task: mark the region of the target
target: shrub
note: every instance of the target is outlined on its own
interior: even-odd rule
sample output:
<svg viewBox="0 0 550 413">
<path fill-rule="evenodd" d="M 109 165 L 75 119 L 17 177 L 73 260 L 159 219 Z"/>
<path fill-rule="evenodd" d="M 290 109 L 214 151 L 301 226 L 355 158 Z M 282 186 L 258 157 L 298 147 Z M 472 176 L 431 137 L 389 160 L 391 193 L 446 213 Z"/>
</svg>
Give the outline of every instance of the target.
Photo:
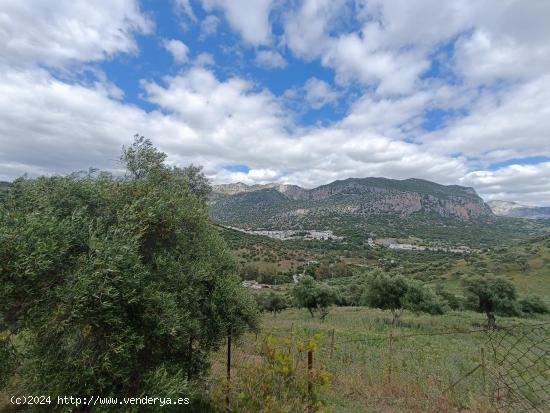
<svg viewBox="0 0 550 413">
<path fill-rule="evenodd" d="M 531 295 L 532 296 L 527 296 L 521 299 L 519 302 L 520 307 L 522 312 L 530 315 L 535 314 L 545 314 L 550 311 L 547 305 L 541 298 L 537 296 Z"/>
<path fill-rule="evenodd" d="M 271 413 L 318 412 L 324 409 L 323 391 L 328 387 L 330 376 L 326 369 L 316 361 L 312 370 L 308 372 L 306 355 L 308 350 L 316 351 L 318 337 L 305 341 L 289 338 L 278 339 L 269 336 L 262 341 L 257 350 L 259 357 L 251 357 L 247 360 L 234 362 L 235 376 L 228 386 L 224 383 L 217 382 L 212 392 L 215 400 L 221 412 L 226 406 L 226 396 L 229 397 L 231 411 L 246 413 L 255 413 L 260 412 Z M 308 380 L 312 390 L 308 392 Z"/>
<path fill-rule="evenodd" d="M 268 294 L 262 294 L 261 302 L 262 310 L 270 312 L 275 316 L 281 312 L 285 309 L 289 307 L 289 304 L 287 299 L 284 295 L 276 293 L 272 291 Z"/>
</svg>

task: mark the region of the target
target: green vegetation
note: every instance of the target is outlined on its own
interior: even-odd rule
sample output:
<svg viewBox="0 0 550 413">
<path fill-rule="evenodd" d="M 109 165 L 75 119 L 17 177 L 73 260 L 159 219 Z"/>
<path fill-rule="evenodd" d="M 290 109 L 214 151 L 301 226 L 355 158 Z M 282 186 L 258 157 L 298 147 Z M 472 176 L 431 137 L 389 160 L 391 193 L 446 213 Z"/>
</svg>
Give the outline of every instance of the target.
<svg viewBox="0 0 550 413">
<path fill-rule="evenodd" d="M 515 287 L 512 282 L 503 278 L 490 275 L 474 276 L 464 280 L 465 291 L 467 299 L 471 304 L 472 308 L 486 314 L 489 328 L 496 328 L 495 313 L 510 316 L 518 316 L 520 312 L 517 301 L 517 293 Z"/>
<path fill-rule="evenodd" d="M 510 239 L 525 239 L 535 234 L 545 232 L 550 226 L 550 220 L 530 220 L 494 216 L 473 189 L 456 186 L 445 186 L 424 180 L 410 179 L 401 181 L 381 178 L 369 178 L 359 179 L 351 178 L 309 190 L 301 190 L 298 195 L 292 193 L 284 194 L 273 188 L 265 188 L 232 194 L 213 193 L 210 198 L 210 212 L 214 221 L 226 225 L 248 228 L 280 230 L 287 229 L 297 230 L 310 229 L 332 230 L 336 235 L 344 236 L 346 242 L 359 246 L 363 245 L 367 236 L 399 238 L 406 238 L 411 235 L 446 246 L 465 243 L 473 247 L 490 247 Z"/>
<path fill-rule="evenodd" d="M 197 168 L 170 168 L 164 165 L 165 154 L 157 151 L 144 137 L 136 137 L 134 144 L 125 150 L 121 159 L 129 172 L 122 179 L 94 171 L 62 177 L 15 180 L 0 208 L 0 352 L 1 391 L 5 394 L 48 394 L 53 400 L 59 395 L 96 395 L 117 397 L 147 395 L 199 398 L 199 382 L 208 370 L 210 354 L 218 349 L 230 330 L 235 337 L 257 324 L 257 308 L 253 298 L 240 284 L 235 264 L 218 234 L 210 228 L 206 206 L 207 182 Z"/>
<path fill-rule="evenodd" d="M 312 318 L 302 309 L 287 309 L 278 317 L 264 316 L 261 331 L 278 339 L 275 345 L 283 355 L 286 347 L 284 343 L 307 342 L 309 337 L 315 337 L 314 368 L 326 370 L 330 376 L 329 384 L 316 389 L 327 406 L 327 410 L 336 413 L 413 412 L 467 412 L 484 413 L 493 411 L 483 393 L 483 376 L 480 370 L 464 379 L 451 391 L 444 391 L 480 362 L 480 348 L 487 345 L 487 335 L 481 331 L 486 322 L 483 314 L 468 311 L 452 312 L 442 315 L 430 315 L 423 313 L 404 312 L 399 327 L 392 325 L 386 311 L 361 307 L 333 307 L 323 322 L 318 317 Z M 263 354 L 259 351 L 265 338 L 261 335 L 247 334 L 234 349 L 234 382 L 239 383 L 242 377 L 250 375 L 248 367 Z M 224 378 L 223 361 L 225 355 L 222 350 L 215 358 L 222 364 L 212 372 L 216 383 Z M 303 373 L 306 353 L 304 348 L 300 353 L 292 356 Z M 508 318 L 502 322 L 504 327 L 515 325 L 523 321 L 516 318 Z M 245 397 L 253 397 L 262 381 L 256 381 L 258 387 L 252 387 Z M 489 386 L 493 379 L 488 372 L 487 381 Z M 521 349 L 525 350 L 531 343 L 523 343 Z M 235 384 L 238 389 L 244 389 L 240 384 Z M 231 400 L 239 395 L 232 393 Z M 241 410 L 246 413 L 256 410 Z M 333 330 L 335 339 L 332 346 Z M 241 365 L 245 367 L 241 375 Z M 294 393 L 301 390 L 293 388 Z"/>
<path fill-rule="evenodd" d="M 313 318 L 316 312 L 319 312 L 319 316 L 322 321 L 328 314 L 330 306 L 338 301 L 337 295 L 335 290 L 326 284 L 317 282 L 310 276 L 307 275 L 302 277 L 295 287 L 293 288 L 292 293 L 296 301 L 296 306 L 307 309 Z"/>
<path fill-rule="evenodd" d="M 423 180 L 347 180 L 319 188 L 316 197 L 332 194 L 316 212 L 277 215 L 283 211 L 317 202 L 298 190 L 287 196 L 269 187 L 236 196 L 210 195 L 210 186 L 198 167 L 167 167 L 163 155 L 145 137 L 136 136 L 132 146 L 124 148 L 121 160 L 127 172 L 124 178 L 93 170 L 64 177 L 22 178 L 0 188 L 0 404 L 7 394 L 98 394 L 107 396 L 191 396 L 196 411 L 224 410 L 227 392 L 236 411 L 247 412 L 325 411 L 328 407 L 337 412 L 382 411 L 488 411 L 479 389 L 479 377 L 471 379 L 453 394 L 442 393 L 447 386 L 473 367 L 486 334 L 456 335 L 472 328 L 491 327 L 548 320 L 550 297 L 550 236 L 543 234 L 547 221 L 500 219 L 480 216 L 466 223 L 433 208 L 403 215 L 370 210 L 364 205 L 383 201 L 386 196 L 413 192 L 445 202 L 479 202 L 477 195 L 467 188 L 439 186 Z M 266 227 L 284 224 L 298 230 L 308 228 L 333 229 L 344 240 L 278 240 L 240 232 L 211 223 L 208 213 L 213 202 L 232 207 L 225 213 L 256 226 L 268 216 Z M 465 253 L 437 251 L 397 251 L 367 242 L 373 234 L 400 237 L 396 240 L 435 247 L 463 243 L 490 247 Z M 247 357 L 236 361 L 235 381 L 225 383 L 221 348 L 230 333 L 237 353 Z M 309 349 L 318 354 L 312 372 L 305 371 L 304 353 Z M 242 288 L 242 280 L 258 281 L 252 290 Z M 263 318 L 263 332 L 258 327 L 259 311 L 272 314 Z M 231 208 L 252 207 L 247 217 Z M 430 335 L 451 330 L 452 336 Z M 392 359 L 387 357 L 389 336 Z"/>
<path fill-rule="evenodd" d="M 331 376 L 322 365 L 307 371 L 307 362 L 303 356 L 308 350 L 317 351 L 318 347 L 316 337 L 293 340 L 275 337 L 270 335 L 255 343 L 249 342 L 239 347 L 240 352 L 247 346 L 251 353 L 259 356 L 249 359 L 243 358 L 236 361 L 237 373 L 228 387 L 222 380 L 218 380 L 213 384 L 212 394 L 219 411 L 225 411 L 227 397 L 231 402 L 231 411 L 240 412 L 290 413 L 301 412 L 326 412 L 325 393 Z"/>
</svg>

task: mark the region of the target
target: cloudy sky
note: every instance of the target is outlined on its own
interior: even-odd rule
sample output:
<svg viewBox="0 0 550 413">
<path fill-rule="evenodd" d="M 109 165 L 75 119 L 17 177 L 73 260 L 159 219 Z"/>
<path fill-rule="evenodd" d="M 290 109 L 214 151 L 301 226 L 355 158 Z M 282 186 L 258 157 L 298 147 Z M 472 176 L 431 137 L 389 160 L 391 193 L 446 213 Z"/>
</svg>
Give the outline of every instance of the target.
<svg viewBox="0 0 550 413">
<path fill-rule="evenodd" d="M 329 0 L 141 0 L 0 0 L 0 180 L 11 180 L 26 173 L 30 176 L 67 173 L 93 166 L 117 172 L 121 145 L 129 143 L 136 132 L 148 136 L 177 165 L 200 164 L 215 183 L 280 181 L 310 187 L 349 177 L 382 176 L 401 179 L 415 177 L 443 183 L 473 186 L 486 199 L 512 200 L 550 206 L 550 0 L 361 0 L 351 1 Z"/>
</svg>

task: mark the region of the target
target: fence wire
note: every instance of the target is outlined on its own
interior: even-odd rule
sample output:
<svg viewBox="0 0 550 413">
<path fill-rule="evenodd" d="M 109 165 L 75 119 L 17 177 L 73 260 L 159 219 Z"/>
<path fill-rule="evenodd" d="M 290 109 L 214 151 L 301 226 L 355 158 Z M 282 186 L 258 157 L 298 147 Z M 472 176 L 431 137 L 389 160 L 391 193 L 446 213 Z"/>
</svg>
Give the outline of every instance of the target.
<svg viewBox="0 0 550 413">
<path fill-rule="evenodd" d="M 428 395 L 435 403 L 443 397 L 451 394 L 459 406 L 457 411 L 468 406 L 471 401 L 483 397 L 488 402 L 487 411 L 495 411 L 499 413 L 550 412 L 550 323 L 512 325 L 491 330 L 486 328 L 464 329 L 456 328 L 430 332 L 400 333 L 401 328 L 366 332 L 364 337 L 353 337 L 346 331 L 335 332 L 335 328 L 328 328 L 321 331 L 305 326 L 276 331 L 276 336 L 293 340 L 305 340 L 309 337 L 317 336 L 318 345 L 315 351 L 315 363 L 326 365 L 334 380 L 341 382 L 340 388 L 349 390 L 349 396 L 368 393 L 371 383 L 392 382 L 414 377 L 427 383 Z M 251 335 L 233 340 L 232 363 L 232 377 L 238 380 L 239 376 L 248 374 L 248 367 L 259 361 L 262 356 L 258 351 L 259 345 L 269 334 Z M 299 368 L 306 368 L 306 351 L 293 353 L 292 357 Z M 448 352 L 449 348 L 457 349 L 456 353 Z"/>
<path fill-rule="evenodd" d="M 523 325 L 512 328 L 487 330 L 488 345 L 492 353 L 489 363 L 489 371 L 491 378 L 489 396 L 491 403 L 497 411 L 530 412 L 550 412 L 550 344 L 549 335 L 550 323 L 534 325 Z"/>
</svg>

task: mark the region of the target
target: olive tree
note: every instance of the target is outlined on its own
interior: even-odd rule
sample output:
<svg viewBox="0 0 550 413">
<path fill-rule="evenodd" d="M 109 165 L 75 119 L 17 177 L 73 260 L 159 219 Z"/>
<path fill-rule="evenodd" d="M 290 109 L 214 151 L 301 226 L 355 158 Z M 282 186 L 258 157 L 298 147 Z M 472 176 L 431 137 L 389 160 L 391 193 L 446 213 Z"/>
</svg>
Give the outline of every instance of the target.
<svg viewBox="0 0 550 413">
<path fill-rule="evenodd" d="M 445 307 L 442 302 L 430 288 L 415 280 L 410 280 L 399 274 L 389 274 L 378 271 L 374 271 L 367 276 L 365 292 L 362 298 L 363 303 L 368 306 L 385 310 L 390 310 L 392 314 L 392 322 L 394 325 L 399 324 L 401 316 L 405 309 L 415 312 L 424 312 L 432 314 L 441 314 L 445 311 Z"/>
<path fill-rule="evenodd" d="M 65 176 L 16 179 L 0 207 L 0 341 L 10 344 L 9 359 L 2 362 L 11 366 L 6 384 L 28 394 L 38 391 L 53 396 L 68 394 L 98 394 L 106 396 L 171 395 L 190 394 L 193 384 L 207 370 L 209 354 L 218 349 L 229 331 L 236 335 L 257 324 L 257 308 L 252 297 L 240 284 L 233 259 L 209 221 L 206 204 L 207 181 L 197 168 L 187 169 L 169 168 L 164 163 L 166 155 L 154 148 L 149 140 L 138 136 L 133 145 L 124 149 L 122 160 L 129 173 L 120 178 L 93 171 Z"/>
<path fill-rule="evenodd" d="M 328 314 L 328 309 L 330 306 L 338 301 L 337 295 L 335 290 L 329 286 L 323 283 L 315 281 L 313 277 L 306 275 L 300 279 L 297 285 L 293 288 L 292 293 L 298 307 L 307 309 L 313 318 L 318 310 L 321 320 L 324 320 Z"/>
<path fill-rule="evenodd" d="M 466 298 L 474 310 L 485 313 L 487 317 L 488 328 L 496 328 L 496 319 L 495 314 L 499 314 L 507 316 L 515 316 L 519 314 L 516 288 L 512 282 L 502 277 L 498 277 L 490 274 L 485 275 L 471 276 L 463 281 Z"/>
</svg>

